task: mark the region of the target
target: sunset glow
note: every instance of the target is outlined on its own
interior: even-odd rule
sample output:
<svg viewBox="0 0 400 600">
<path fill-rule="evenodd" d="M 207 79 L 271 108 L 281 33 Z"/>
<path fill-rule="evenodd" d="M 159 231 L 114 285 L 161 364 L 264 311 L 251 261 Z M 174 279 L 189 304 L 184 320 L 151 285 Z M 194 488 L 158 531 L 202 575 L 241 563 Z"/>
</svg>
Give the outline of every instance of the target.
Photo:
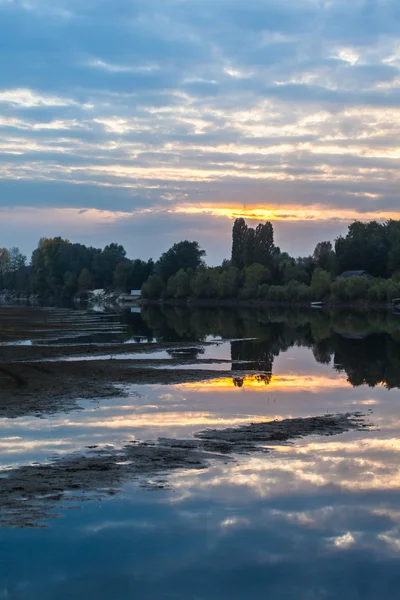
<svg viewBox="0 0 400 600">
<path fill-rule="evenodd" d="M 242 387 L 237 386 L 233 377 L 220 378 L 202 382 L 180 384 L 176 387 L 180 389 L 195 389 L 201 391 L 215 390 L 232 392 L 234 390 L 239 390 L 249 388 L 267 392 L 276 392 L 290 390 L 291 392 L 302 391 L 308 391 L 314 393 L 331 389 L 339 388 L 348 388 L 349 384 L 344 376 L 334 375 L 331 377 L 319 375 L 287 374 L 289 375 L 282 375 L 272 376 L 270 382 L 263 381 L 258 375 L 246 375 L 240 379 L 244 382 Z"/>
<path fill-rule="evenodd" d="M 173 213 L 180 213 L 192 215 L 200 214 L 204 214 L 232 219 L 241 217 L 248 220 L 263 221 L 269 220 L 274 221 L 348 221 L 361 220 L 363 221 L 374 220 L 400 219 L 400 210 L 396 211 L 382 211 L 358 212 L 353 209 L 344 209 L 340 210 L 332 208 L 328 208 L 317 205 L 306 207 L 297 205 L 279 206 L 233 207 L 207 206 L 181 206 L 169 211 Z"/>
</svg>

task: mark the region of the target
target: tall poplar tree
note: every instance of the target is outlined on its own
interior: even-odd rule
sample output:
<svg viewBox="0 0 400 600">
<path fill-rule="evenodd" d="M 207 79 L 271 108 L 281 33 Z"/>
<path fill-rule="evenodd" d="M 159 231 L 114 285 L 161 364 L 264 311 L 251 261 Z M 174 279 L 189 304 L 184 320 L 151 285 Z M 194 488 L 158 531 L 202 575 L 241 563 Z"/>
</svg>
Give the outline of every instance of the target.
<svg viewBox="0 0 400 600">
<path fill-rule="evenodd" d="M 255 231 L 254 254 L 254 262 L 258 263 L 266 267 L 270 267 L 272 262 L 273 253 L 275 248 L 274 243 L 274 235 L 272 223 L 268 221 L 263 224 L 258 225 Z"/>
<path fill-rule="evenodd" d="M 239 269 L 243 269 L 245 265 L 244 262 L 244 258 L 245 242 L 248 228 L 243 218 L 237 218 L 234 223 L 232 233 L 232 251 L 231 260 L 232 266 L 236 267 Z"/>
<path fill-rule="evenodd" d="M 246 233 L 244 247 L 244 266 L 246 267 L 251 266 L 255 262 L 254 258 L 255 246 L 255 230 L 249 227 Z"/>
</svg>

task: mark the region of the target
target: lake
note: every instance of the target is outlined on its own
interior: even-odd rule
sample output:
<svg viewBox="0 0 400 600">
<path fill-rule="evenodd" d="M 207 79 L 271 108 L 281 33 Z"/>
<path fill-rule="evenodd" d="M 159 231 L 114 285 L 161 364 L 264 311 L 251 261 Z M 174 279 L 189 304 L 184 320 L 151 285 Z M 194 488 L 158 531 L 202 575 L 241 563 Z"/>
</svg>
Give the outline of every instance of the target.
<svg viewBox="0 0 400 600">
<path fill-rule="evenodd" d="M 137 312 L 2 309 L 0 317 L 0 370 L 3 399 L 0 403 L 0 465 L 3 491 L 0 495 L 0 597 L 22 600 L 112 599 L 253 600 L 373 599 L 396 598 L 400 593 L 400 317 L 386 312 L 202 309 L 149 307 Z"/>
</svg>

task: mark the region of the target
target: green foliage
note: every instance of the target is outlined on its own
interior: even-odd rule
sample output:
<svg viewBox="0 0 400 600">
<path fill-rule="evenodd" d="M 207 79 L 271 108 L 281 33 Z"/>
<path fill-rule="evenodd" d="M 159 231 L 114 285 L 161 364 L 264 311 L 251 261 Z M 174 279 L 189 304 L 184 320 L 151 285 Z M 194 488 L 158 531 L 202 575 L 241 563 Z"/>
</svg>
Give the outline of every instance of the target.
<svg viewBox="0 0 400 600">
<path fill-rule="evenodd" d="M 295 263 L 293 264 L 289 264 L 284 267 L 282 275 L 283 283 L 288 284 L 293 281 L 309 285 L 310 283 L 310 276 L 307 270 L 299 264 Z"/>
<path fill-rule="evenodd" d="M 128 260 L 124 260 L 116 265 L 114 275 L 114 284 L 116 289 L 120 290 L 125 293 L 129 292 L 130 288 L 130 282 L 132 270 L 132 262 Z M 134 289 L 139 289 L 137 288 L 131 288 Z"/>
<path fill-rule="evenodd" d="M 331 289 L 332 279 L 330 273 L 319 268 L 314 271 L 311 282 L 311 291 L 316 301 L 323 301 L 328 299 L 330 295 Z"/>
<path fill-rule="evenodd" d="M 113 243 L 104 248 L 104 250 L 95 254 L 92 265 L 93 274 L 98 287 L 107 289 L 112 287 L 114 283 L 115 272 L 118 265 L 126 260 L 126 252 L 123 246 Z"/>
<path fill-rule="evenodd" d="M 181 269 L 191 269 L 195 270 L 203 264 L 202 259 L 205 255 L 205 251 L 201 249 L 198 243 L 185 240 L 181 242 L 174 244 L 167 252 L 163 253 L 156 265 L 156 273 L 166 282 L 169 278 L 177 273 Z"/>
<path fill-rule="evenodd" d="M 352 277 L 348 279 L 344 279 L 340 278 L 333 283 L 331 292 L 332 298 L 335 302 L 351 303 L 356 302 L 366 302 L 368 299 L 371 283 L 366 279 L 362 277 Z"/>
<path fill-rule="evenodd" d="M 266 283 L 270 280 L 270 272 L 267 268 L 260 264 L 255 263 L 245 269 L 243 275 L 244 279 L 244 283 L 243 287 L 241 291 L 241 297 L 245 299 L 257 298 L 259 286 Z"/>
<path fill-rule="evenodd" d="M 190 293 L 191 287 L 190 274 L 186 271 L 181 268 L 175 276 L 176 282 L 176 289 L 175 296 L 177 299 L 181 299 L 186 298 Z"/>
<path fill-rule="evenodd" d="M 219 276 L 218 289 L 218 296 L 221 298 L 232 298 L 237 297 L 238 292 L 239 288 L 239 270 L 235 267 L 229 267 L 229 268 L 221 272 Z"/>
<path fill-rule="evenodd" d="M 148 279 L 143 285 L 141 289 L 142 294 L 145 299 L 156 300 L 160 299 L 164 291 L 164 287 L 165 287 L 163 279 L 158 275 L 151 275 Z"/>
<path fill-rule="evenodd" d="M 78 279 L 77 274 L 71 271 L 68 271 L 64 273 L 63 282 L 64 284 L 62 290 L 64 296 L 73 296 L 77 292 L 78 286 Z"/>
<path fill-rule="evenodd" d="M 93 284 L 93 278 L 91 273 L 88 268 L 83 268 L 79 276 L 77 283 L 78 289 L 82 291 L 86 291 L 91 289 Z"/>
<path fill-rule="evenodd" d="M 14 290 L 18 290 L 22 287 L 26 277 L 26 258 L 20 251 L 18 247 L 13 247 L 8 250 L 4 248 L 0 249 L 0 285 L 5 288 Z"/>
<path fill-rule="evenodd" d="M 254 262 L 255 250 L 255 230 L 252 228 L 248 228 L 246 232 L 244 247 L 243 262 L 245 267 L 251 266 Z"/>
<path fill-rule="evenodd" d="M 384 224 L 373 221 L 367 223 L 363 223 L 356 221 L 349 226 L 346 237 L 339 237 L 336 241 L 335 246 L 338 272 L 342 272 L 348 270 L 365 270 L 370 274 L 376 277 L 386 277 L 388 273 L 388 264 L 389 256 L 394 239 L 397 239 L 394 234 L 395 227 L 392 222 Z"/>
<path fill-rule="evenodd" d="M 361 300 L 362 301 L 366 300 L 369 287 L 369 281 L 362 277 L 353 277 L 349 279 L 348 278 L 347 283 L 346 293 L 350 302 Z"/>
<path fill-rule="evenodd" d="M 202 269 L 196 273 L 192 285 L 192 290 L 195 297 L 200 299 L 204 299 L 217 298 L 219 290 L 219 274 L 217 269 Z"/>
<path fill-rule="evenodd" d="M 267 221 L 263 224 L 259 224 L 255 230 L 254 253 L 254 262 L 263 265 L 264 267 L 271 268 L 275 246 L 274 245 L 274 235 L 272 223 Z"/>
<path fill-rule="evenodd" d="M 169 278 L 166 287 L 164 294 L 164 298 L 175 299 L 179 299 L 188 298 L 191 293 L 191 271 L 188 272 L 182 269 L 180 269 L 176 274 Z"/>
<path fill-rule="evenodd" d="M 123 261 L 118 263 L 115 270 L 114 279 L 114 284 L 117 289 L 127 293 L 133 290 L 141 289 L 143 284 L 154 271 L 154 264 L 152 260 L 146 262 L 138 259 L 133 261 L 125 258 Z"/>
<path fill-rule="evenodd" d="M 319 242 L 315 248 L 313 255 L 313 259 L 316 266 L 321 269 L 332 273 L 335 271 L 335 267 L 336 257 L 332 245 L 331 241 L 325 241 L 323 242 Z"/>
<path fill-rule="evenodd" d="M 370 304 L 381 304 L 386 302 L 387 298 L 387 284 L 386 280 L 380 279 L 376 279 L 371 282 L 368 291 L 367 297 Z"/>
<path fill-rule="evenodd" d="M 158 261 L 128 260 L 124 247 L 116 243 L 109 244 L 103 250 L 72 243 L 60 237 L 41 239 L 32 255 L 31 264 L 26 265 L 26 259 L 15 246 L 10 249 L 0 248 L 0 288 L 23 293 L 32 292 L 55 299 L 72 297 L 77 291 L 88 291 L 95 288 L 115 288 L 124 292 L 141 288 L 147 299 L 237 299 L 292 303 L 308 303 L 312 301 L 324 301 L 337 303 L 384 304 L 400 296 L 400 220 L 383 223 L 371 222 L 367 223 L 355 222 L 350 225 L 346 235 L 335 240 L 335 250 L 328 240 L 318 243 L 312 256 L 294 258 L 274 245 L 274 232 L 271 222 L 260 223 L 255 229 L 248 227 L 243 219 L 235 219 L 232 232 L 232 255 L 230 261 L 226 260 L 218 268 L 207 268 L 202 260 L 205 254 L 197 242 L 184 241 L 174 244 Z M 363 270 L 375 277 L 371 280 L 361 277 L 334 279 L 335 275 L 345 270 Z"/>
</svg>

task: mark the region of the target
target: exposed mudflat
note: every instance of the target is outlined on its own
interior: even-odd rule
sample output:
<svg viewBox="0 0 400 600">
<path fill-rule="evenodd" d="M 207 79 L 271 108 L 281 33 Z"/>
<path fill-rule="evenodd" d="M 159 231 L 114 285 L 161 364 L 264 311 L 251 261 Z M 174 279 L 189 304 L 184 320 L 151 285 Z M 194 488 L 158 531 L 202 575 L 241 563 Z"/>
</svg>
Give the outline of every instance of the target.
<svg viewBox="0 0 400 600">
<path fill-rule="evenodd" d="M 143 365 L 143 361 L 108 360 L 102 361 L 44 362 L 38 363 L 32 362 L 0 364 L 0 417 L 14 418 L 28 414 L 42 415 L 77 408 L 79 398 L 92 399 L 123 395 L 126 393 L 124 386 L 135 384 L 174 384 L 207 380 L 226 375 L 226 371 L 195 369 L 189 370 L 153 368 Z"/>
<path fill-rule="evenodd" d="M 168 486 L 168 473 L 180 469 L 204 469 L 213 461 L 227 461 L 236 454 L 267 450 L 261 445 L 287 442 L 294 439 L 315 434 L 323 436 L 336 435 L 352 429 L 362 429 L 368 426 L 359 412 L 306 418 L 288 419 L 219 430 L 211 429 L 198 432 L 193 439 L 160 439 L 156 442 L 132 442 L 119 449 L 108 447 L 102 449 L 92 448 L 88 454 L 72 454 L 55 460 L 49 464 L 25 466 L 4 472 L 0 479 L 0 525 L 23 527 L 43 525 L 43 520 L 49 517 L 59 503 L 95 499 L 118 493 L 118 487 L 127 482 L 137 480 L 143 486 L 154 490 Z"/>
<path fill-rule="evenodd" d="M 118 327 L 118 316 L 108 313 L 93 313 L 89 315 L 86 311 L 73 311 L 66 309 L 56 309 L 50 308 L 46 309 L 33 307 L 8 307 L 0 306 L 0 344 L 10 344 L 27 340 L 39 341 L 53 338 L 60 335 L 66 336 L 72 332 L 80 331 L 98 331 L 104 328 L 109 329 L 114 324 Z"/>
<path fill-rule="evenodd" d="M 133 344 L 120 343 L 112 344 L 83 344 L 59 346 L 45 345 L 46 340 L 63 340 L 63 336 L 68 336 L 91 332 L 119 330 L 120 325 L 113 314 L 92 313 L 54 309 L 0 307 L 0 417 L 15 418 L 30 414 L 40 416 L 79 407 L 79 399 L 95 399 L 123 395 L 125 391 L 124 386 L 131 384 L 173 384 L 206 380 L 224 375 L 216 369 L 211 372 L 201 368 L 201 359 L 196 360 L 197 366 L 183 370 L 170 368 L 183 364 L 190 367 L 193 362 L 179 357 L 161 361 L 156 359 L 148 360 L 123 359 L 126 353 L 142 354 L 150 351 L 180 348 L 185 346 L 193 348 L 194 343 L 155 343 Z M 108 360 L 79 360 L 79 356 L 101 356 L 106 352 L 114 357 Z M 57 361 L 62 358 L 77 357 L 72 361 Z M 40 340 L 44 345 L 32 343 Z M 152 367 L 169 366 L 165 369 Z M 224 363 L 215 359 L 214 363 Z"/>
</svg>

